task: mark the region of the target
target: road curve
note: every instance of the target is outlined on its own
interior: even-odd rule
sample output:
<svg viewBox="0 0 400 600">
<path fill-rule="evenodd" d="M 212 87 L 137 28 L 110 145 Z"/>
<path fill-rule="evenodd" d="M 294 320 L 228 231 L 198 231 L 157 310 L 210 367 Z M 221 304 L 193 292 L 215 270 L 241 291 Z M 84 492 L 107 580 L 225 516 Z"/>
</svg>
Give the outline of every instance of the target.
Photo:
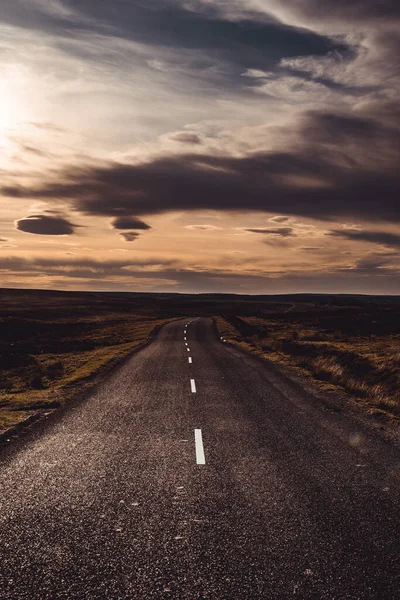
<svg viewBox="0 0 400 600">
<path fill-rule="evenodd" d="M 350 414 L 331 409 L 273 368 L 220 342 L 209 318 L 170 323 L 160 331 L 153 343 L 131 358 L 83 402 L 76 404 L 0 451 L 0 599 L 5 600 L 155 600 L 289 600 L 394 600 L 399 597 L 399 450 Z"/>
</svg>

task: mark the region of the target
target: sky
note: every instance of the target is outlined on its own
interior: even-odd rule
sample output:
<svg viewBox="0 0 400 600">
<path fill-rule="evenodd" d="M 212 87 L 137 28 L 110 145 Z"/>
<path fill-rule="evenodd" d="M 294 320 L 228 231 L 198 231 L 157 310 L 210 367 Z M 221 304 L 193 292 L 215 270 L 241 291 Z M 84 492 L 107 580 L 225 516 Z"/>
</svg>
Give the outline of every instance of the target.
<svg viewBox="0 0 400 600">
<path fill-rule="evenodd" d="M 400 294 L 400 3 L 396 0 L 162 0 L 15 0 L 0 3 L 0 283 L 2 287 L 101 291 L 218 292 L 246 294 L 313 293 Z"/>
</svg>

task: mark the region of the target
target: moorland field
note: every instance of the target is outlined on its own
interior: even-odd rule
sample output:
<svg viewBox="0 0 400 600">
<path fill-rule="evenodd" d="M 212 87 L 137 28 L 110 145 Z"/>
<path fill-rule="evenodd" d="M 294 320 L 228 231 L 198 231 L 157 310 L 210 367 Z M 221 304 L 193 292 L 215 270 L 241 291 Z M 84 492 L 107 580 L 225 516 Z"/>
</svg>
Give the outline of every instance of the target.
<svg viewBox="0 0 400 600">
<path fill-rule="evenodd" d="M 168 294 L 58 292 L 52 291 L 2 289 L 0 293 L 0 432 L 40 411 L 49 411 L 66 402 L 106 374 L 119 362 L 149 340 L 159 326 L 170 320 L 187 316 L 213 316 L 220 335 L 230 343 L 246 351 L 312 377 L 322 387 L 339 391 L 366 407 L 369 412 L 396 421 L 400 420 L 400 297 L 388 296 L 325 295 L 304 294 L 273 296 L 247 296 L 224 294 Z"/>
</svg>

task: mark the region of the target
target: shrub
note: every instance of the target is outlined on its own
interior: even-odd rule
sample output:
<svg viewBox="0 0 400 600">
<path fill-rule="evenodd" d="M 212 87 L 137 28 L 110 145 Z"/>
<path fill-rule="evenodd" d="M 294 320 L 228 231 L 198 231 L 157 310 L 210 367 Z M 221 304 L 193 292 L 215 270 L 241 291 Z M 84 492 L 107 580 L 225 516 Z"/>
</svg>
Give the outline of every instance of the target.
<svg viewBox="0 0 400 600">
<path fill-rule="evenodd" d="M 45 372 L 46 376 L 50 379 L 57 379 L 61 378 L 64 374 L 65 370 L 64 365 L 61 360 L 56 360 L 58 361 L 53 362 L 48 365 L 47 366 Z"/>
<path fill-rule="evenodd" d="M 30 384 L 32 389 L 39 390 L 44 388 L 43 379 L 42 375 L 35 375 L 32 379 Z"/>
<path fill-rule="evenodd" d="M 344 369 L 334 358 L 321 356 L 317 358 L 310 361 L 311 370 L 316 377 L 321 380 L 339 382 L 343 380 L 344 374 Z"/>
</svg>

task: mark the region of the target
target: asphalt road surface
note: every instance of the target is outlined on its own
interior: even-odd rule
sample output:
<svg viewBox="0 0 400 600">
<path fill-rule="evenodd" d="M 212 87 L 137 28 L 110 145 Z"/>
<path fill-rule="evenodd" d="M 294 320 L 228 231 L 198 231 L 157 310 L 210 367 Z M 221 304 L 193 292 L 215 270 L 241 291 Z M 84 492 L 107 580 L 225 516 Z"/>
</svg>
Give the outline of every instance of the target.
<svg viewBox="0 0 400 600">
<path fill-rule="evenodd" d="M 161 330 L 156 339 L 117 370 L 93 394 L 1 449 L 0 534 L 0 599 L 71 600 L 79 599 L 280 600 L 298 599 L 333 600 L 392 600 L 400 598 L 399 473 L 400 457 L 397 448 L 358 418 L 317 399 L 271 367 L 226 345 L 218 339 L 209 318 L 173 322 Z"/>
</svg>

